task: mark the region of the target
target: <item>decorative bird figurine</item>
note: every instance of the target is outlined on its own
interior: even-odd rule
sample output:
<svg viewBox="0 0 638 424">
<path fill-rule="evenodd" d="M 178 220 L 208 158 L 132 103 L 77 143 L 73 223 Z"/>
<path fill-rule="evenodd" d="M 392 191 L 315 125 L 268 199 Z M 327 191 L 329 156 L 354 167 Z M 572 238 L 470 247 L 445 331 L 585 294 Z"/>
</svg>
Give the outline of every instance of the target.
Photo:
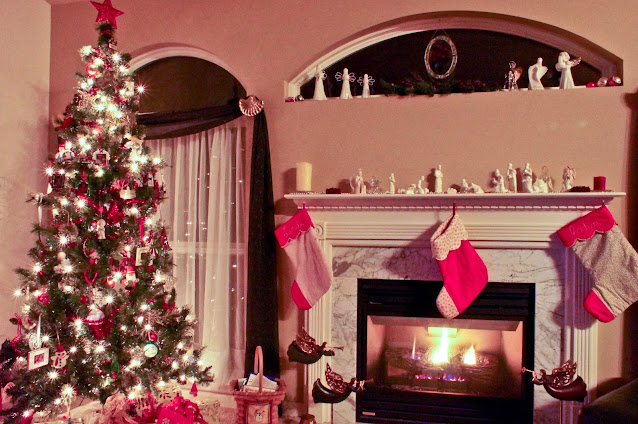
<svg viewBox="0 0 638 424">
<path fill-rule="evenodd" d="M 549 376 L 543 368 L 538 373 L 534 371 L 523 368 L 523 372 L 528 371 L 532 373 L 532 382 L 537 385 L 543 385 L 547 392 L 553 397 L 560 400 L 568 400 L 583 401 L 587 395 L 587 385 L 579 375 L 574 379 L 577 364 L 568 360 L 559 367 L 553 369 Z"/>
<path fill-rule="evenodd" d="M 312 396 L 315 403 L 328 403 L 332 404 L 344 401 L 351 393 L 357 389 L 356 380 L 353 376 L 349 383 L 344 382 L 343 377 L 332 370 L 329 364 L 326 364 L 326 369 L 325 373 L 326 381 L 329 387 L 323 385 L 320 379 L 315 380 L 312 391 Z M 361 382 L 359 386 L 362 387 L 364 382 Z"/>
<path fill-rule="evenodd" d="M 324 342 L 320 345 L 317 344 L 315 339 L 308 334 L 304 328 L 302 328 L 301 334 L 297 334 L 295 340 L 289 345 L 287 353 L 288 357 L 291 362 L 297 362 L 305 364 L 311 364 L 316 362 L 323 356 L 334 356 L 335 354 L 334 349 L 343 349 L 343 347 L 336 347 L 326 348 L 326 342 Z"/>
</svg>

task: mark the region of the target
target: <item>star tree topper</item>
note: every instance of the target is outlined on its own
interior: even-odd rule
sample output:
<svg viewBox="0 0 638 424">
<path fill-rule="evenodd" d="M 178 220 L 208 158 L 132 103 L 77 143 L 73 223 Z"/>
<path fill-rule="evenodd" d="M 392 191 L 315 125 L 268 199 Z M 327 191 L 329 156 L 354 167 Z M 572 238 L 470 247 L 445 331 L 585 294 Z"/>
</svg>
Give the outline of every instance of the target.
<svg viewBox="0 0 638 424">
<path fill-rule="evenodd" d="M 114 8 L 111 3 L 111 0 L 104 0 L 104 3 L 101 4 L 97 2 L 91 1 L 92 5 L 98 10 L 98 15 L 95 22 L 107 22 L 117 29 L 116 18 L 124 13 L 121 11 Z"/>
</svg>

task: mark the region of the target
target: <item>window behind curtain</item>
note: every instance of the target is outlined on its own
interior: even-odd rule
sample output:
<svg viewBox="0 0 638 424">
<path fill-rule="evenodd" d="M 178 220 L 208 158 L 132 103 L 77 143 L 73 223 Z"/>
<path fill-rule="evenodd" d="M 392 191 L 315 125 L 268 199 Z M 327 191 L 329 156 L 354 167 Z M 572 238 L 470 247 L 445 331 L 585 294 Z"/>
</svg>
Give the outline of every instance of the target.
<svg viewBox="0 0 638 424">
<path fill-rule="evenodd" d="M 244 204 L 246 186 L 244 176 L 246 157 L 246 137 L 245 118 L 239 118 L 226 124 L 198 134 L 163 140 L 149 140 L 145 142 L 167 162 L 164 170 L 167 198 L 160 208 L 161 217 L 169 228 L 168 235 L 175 263 L 174 274 L 178 303 L 191 305 L 198 318 L 195 337 L 196 342 L 206 347 L 203 356 L 204 361 L 212 366 L 216 385 L 223 385 L 233 378 L 242 378 L 245 346 L 245 323 L 246 213 Z"/>
</svg>

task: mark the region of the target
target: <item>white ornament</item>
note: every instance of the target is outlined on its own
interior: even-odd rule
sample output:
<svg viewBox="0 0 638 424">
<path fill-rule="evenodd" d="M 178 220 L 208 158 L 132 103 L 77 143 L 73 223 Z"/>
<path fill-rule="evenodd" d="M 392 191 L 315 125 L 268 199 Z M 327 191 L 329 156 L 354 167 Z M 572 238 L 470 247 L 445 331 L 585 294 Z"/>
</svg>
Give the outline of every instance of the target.
<svg viewBox="0 0 638 424">
<path fill-rule="evenodd" d="M 61 369 L 65 367 L 67 362 L 68 353 L 64 350 L 64 347 L 60 345 L 57 349 L 55 354 L 54 354 L 52 358 L 53 362 L 52 364 L 53 368 L 57 369 Z"/>
<path fill-rule="evenodd" d="M 421 176 L 417 183 L 416 192 L 418 194 L 424 194 L 429 192 L 429 190 L 427 187 L 423 187 L 423 183 L 425 182 L 425 176 Z"/>
<path fill-rule="evenodd" d="M 542 64 L 543 58 L 539 57 L 536 63 L 528 68 L 528 73 L 529 83 L 528 88 L 531 90 L 544 90 L 543 83 L 542 85 L 541 79 L 547 72 L 548 68 Z"/>
<path fill-rule="evenodd" d="M 327 100 L 325 93 L 323 82 L 327 77 L 326 72 L 322 70 L 318 65 L 315 74 L 315 86 L 314 91 L 313 100 Z"/>
<path fill-rule="evenodd" d="M 512 164 L 510 162 L 508 165 L 507 173 L 508 187 L 508 191 L 511 192 L 516 193 L 517 191 L 517 173 L 516 169 L 514 169 Z"/>
<path fill-rule="evenodd" d="M 440 163 L 434 171 L 435 182 L 434 187 L 434 193 L 438 194 L 443 193 L 443 182 L 442 184 L 443 175 Z"/>
<path fill-rule="evenodd" d="M 533 183 L 532 181 L 533 177 L 533 173 L 528 162 L 526 164 L 524 171 L 523 169 L 521 183 L 522 181 L 522 192 L 527 193 L 532 193 L 533 191 Z"/>
<path fill-rule="evenodd" d="M 470 192 L 470 188 L 466 180 L 467 179 L 462 179 L 462 181 L 460 185 L 460 193 L 468 193 Z"/>
<path fill-rule="evenodd" d="M 546 182 L 540 178 L 537 178 L 533 185 L 533 191 L 536 193 L 548 193 L 549 191 L 548 187 Z"/>
<path fill-rule="evenodd" d="M 566 52 L 561 52 L 559 55 L 557 65 L 556 63 L 555 67 L 557 71 L 561 72 L 561 77 L 560 81 L 559 88 L 564 89 L 568 89 L 575 88 L 575 86 L 572 75 L 571 70 L 572 67 L 578 65 L 582 59 L 579 57 L 570 61 L 570 55 Z"/>
<path fill-rule="evenodd" d="M 569 191 L 573 186 L 573 185 L 575 178 L 575 173 L 574 169 L 568 166 L 564 168 L 563 175 L 563 191 Z"/>
<path fill-rule="evenodd" d="M 505 189 L 504 179 L 499 170 L 500 169 L 496 169 L 494 172 L 494 176 L 492 179 L 492 183 L 495 187 L 495 192 L 498 193 L 504 193 L 508 190 Z"/>
<path fill-rule="evenodd" d="M 478 185 L 474 183 L 471 183 L 470 186 L 470 192 L 473 193 L 484 193 L 484 190 Z"/>
<path fill-rule="evenodd" d="M 394 173 L 391 173 L 389 179 L 389 194 L 395 194 L 395 185 L 396 181 L 394 175 Z"/>
<path fill-rule="evenodd" d="M 341 99 L 352 99 L 352 96 L 350 86 L 350 82 L 355 82 L 355 77 L 354 73 L 348 73 L 348 69 L 344 67 L 343 73 L 337 72 L 335 76 L 336 80 L 342 82 L 342 88 L 340 96 Z"/>
<path fill-rule="evenodd" d="M 358 169 L 357 174 L 356 176 L 352 177 L 350 182 L 353 194 L 366 194 L 367 192 L 366 186 L 364 180 L 362 173 L 362 169 Z"/>
</svg>

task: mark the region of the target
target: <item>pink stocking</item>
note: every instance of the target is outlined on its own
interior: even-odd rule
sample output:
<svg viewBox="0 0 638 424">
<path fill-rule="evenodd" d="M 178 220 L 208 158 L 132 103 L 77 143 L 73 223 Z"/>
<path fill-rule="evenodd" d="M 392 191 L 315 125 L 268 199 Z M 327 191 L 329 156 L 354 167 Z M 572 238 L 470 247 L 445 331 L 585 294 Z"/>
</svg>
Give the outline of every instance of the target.
<svg viewBox="0 0 638 424">
<path fill-rule="evenodd" d="M 299 309 L 305 310 L 310 309 L 331 286 L 332 282 L 332 270 L 325 258 L 314 231 L 312 231 L 313 223 L 305 207 L 297 213 L 285 223 L 275 230 L 276 237 L 280 245 L 285 251 L 292 262 L 295 274 L 295 280 L 292 286 L 291 293 L 293 300 Z"/>
<path fill-rule="evenodd" d="M 485 287 L 488 279 L 487 270 L 484 263 L 468 240 L 468 235 L 460 219 L 457 214 L 452 214 L 437 230 L 431 238 L 431 248 L 433 257 L 437 260 L 444 281 L 444 285 L 436 300 L 437 307 L 443 316 L 447 318 L 454 318 L 465 310 Z"/>
</svg>

